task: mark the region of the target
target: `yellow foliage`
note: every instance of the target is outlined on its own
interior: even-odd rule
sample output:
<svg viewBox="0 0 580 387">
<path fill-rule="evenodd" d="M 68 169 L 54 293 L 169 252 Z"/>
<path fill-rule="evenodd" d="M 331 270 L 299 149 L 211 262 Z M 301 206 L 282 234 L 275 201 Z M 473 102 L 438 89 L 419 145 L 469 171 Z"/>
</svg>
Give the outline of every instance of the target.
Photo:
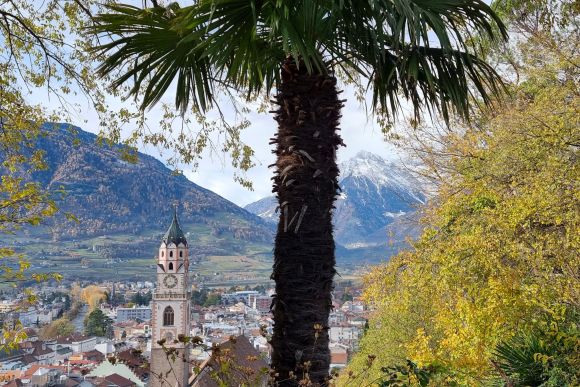
<svg viewBox="0 0 580 387">
<path fill-rule="evenodd" d="M 39 337 L 44 340 L 49 340 L 54 339 L 60 337 L 71 335 L 74 331 L 74 326 L 68 319 L 64 318 L 60 318 L 41 328 L 39 332 Z"/>
<path fill-rule="evenodd" d="M 347 369 L 360 376 L 360 383 L 367 384 L 381 376 L 381 367 L 411 359 L 420 365 L 436 364 L 455 371 L 455 380 L 462 385 L 478 385 L 489 379 L 493 371 L 490 359 L 498 342 L 539 324 L 545 315 L 557 321 L 562 319 L 566 310 L 580 308 L 580 188 L 579 148 L 580 144 L 580 91 L 576 56 L 572 61 L 557 62 L 551 67 L 527 67 L 526 81 L 514 87 L 510 99 L 494 111 L 477 118 L 476 124 L 468 128 L 451 130 L 440 127 L 437 146 L 421 144 L 428 176 L 439 176 L 437 194 L 426 208 L 422 219 L 425 229 L 409 251 L 402 252 L 387 264 L 373 269 L 365 279 L 365 298 L 375 309 L 369 329 L 360 344 L 361 349 Z M 369 369 L 366 362 L 369 353 L 378 358 Z M 344 374 L 341 384 L 353 385 Z M 424 132 L 433 139 L 433 128 Z"/>
<path fill-rule="evenodd" d="M 106 298 L 106 294 L 105 290 L 95 285 L 90 285 L 82 289 L 80 293 L 80 298 L 83 302 L 89 306 L 89 312 L 99 307 L 100 303 Z"/>
</svg>

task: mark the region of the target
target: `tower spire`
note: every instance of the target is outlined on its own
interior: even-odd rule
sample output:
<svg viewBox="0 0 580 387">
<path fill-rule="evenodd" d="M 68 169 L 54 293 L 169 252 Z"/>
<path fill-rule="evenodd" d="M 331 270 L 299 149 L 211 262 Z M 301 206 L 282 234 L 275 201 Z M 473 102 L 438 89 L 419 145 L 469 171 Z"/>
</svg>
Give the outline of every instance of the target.
<svg viewBox="0 0 580 387">
<path fill-rule="evenodd" d="M 188 244 L 178 219 L 177 206 L 173 206 L 172 220 L 159 248 L 157 268 L 157 282 L 152 301 L 151 336 L 152 334 L 150 369 L 151 376 L 147 387 L 188 387 L 190 367 L 189 359 L 190 344 L 176 340 L 180 336 L 190 336 L 190 301 L 191 297 L 188 277 L 189 263 L 189 257 Z M 161 340 L 165 341 L 165 345 L 175 350 L 175 358 L 168 357 L 166 351 Z"/>
<path fill-rule="evenodd" d="M 176 245 L 183 244 L 187 246 L 187 241 L 183 232 L 180 226 L 177 214 L 177 206 L 173 205 L 173 218 L 170 226 L 163 238 L 163 242 L 167 245 L 171 243 Z"/>
</svg>

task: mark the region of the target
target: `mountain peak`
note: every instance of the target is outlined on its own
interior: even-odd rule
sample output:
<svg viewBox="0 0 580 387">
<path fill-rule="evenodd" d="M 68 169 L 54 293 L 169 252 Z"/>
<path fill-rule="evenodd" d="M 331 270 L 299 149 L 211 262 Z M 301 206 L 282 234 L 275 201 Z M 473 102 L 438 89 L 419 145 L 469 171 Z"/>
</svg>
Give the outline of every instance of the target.
<svg viewBox="0 0 580 387">
<path fill-rule="evenodd" d="M 359 150 L 353 158 L 356 159 L 378 159 L 383 160 L 382 157 L 376 154 L 369 151 L 363 150 Z"/>
<path fill-rule="evenodd" d="M 389 168 L 389 163 L 384 159 L 378 155 L 367 151 L 359 151 L 354 157 L 340 164 L 340 171 L 341 179 L 351 176 L 357 176 L 355 177 L 365 176 L 367 177 Z"/>
<path fill-rule="evenodd" d="M 353 248 L 365 248 L 379 244 L 386 244 L 387 227 L 401 223 L 401 219 L 408 217 L 415 211 L 417 205 L 424 202 L 425 196 L 422 190 L 422 185 L 414 176 L 412 172 L 399 163 L 388 161 L 376 154 L 366 151 L 360 151 L 354 157 L 340 164 L 340 181 L 341 193 L 337 199 L 333 213 L 334 231 L 335 241 L 348 249 Z M 244 207 L 249 211 L 271 221 L 275 221 L 279 218 L 275 211 L 277 204 L 275 197 L 271 196 Z M 400 226 L 392 226 L 398 229 L 405 230 Z"/>
</svg>

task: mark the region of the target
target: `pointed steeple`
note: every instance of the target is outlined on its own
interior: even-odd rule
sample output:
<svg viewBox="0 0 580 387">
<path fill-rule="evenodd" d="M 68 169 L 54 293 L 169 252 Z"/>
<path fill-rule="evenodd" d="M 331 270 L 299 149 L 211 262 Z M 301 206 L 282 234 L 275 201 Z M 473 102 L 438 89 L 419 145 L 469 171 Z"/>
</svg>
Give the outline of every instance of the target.
<svg viewBox="0 0 580 387">
<path fill-rule="evenodd" d="M 175 205 L 173 208 L 173 217 L 172 222 L 169 228 L 165 234 L 163 238 L 163 242 L 167 245 L 173 243 L 176 245 L 183 244 L 187 246 L 187 241 L 183 232 L 179 224 L 177 216 L 177 209 Z"/>
</svg>

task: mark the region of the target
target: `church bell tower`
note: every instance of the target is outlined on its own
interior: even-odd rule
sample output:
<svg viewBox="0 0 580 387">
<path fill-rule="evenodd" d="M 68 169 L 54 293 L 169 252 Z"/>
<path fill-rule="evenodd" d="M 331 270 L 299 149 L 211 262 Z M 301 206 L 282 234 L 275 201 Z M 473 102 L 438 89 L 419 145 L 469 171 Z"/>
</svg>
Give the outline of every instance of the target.
<svg viewBox="0 0 580 387">
<path fill-rule="evenodd" d="M 178 220 L 176 207 L 174 208 L 172 223 L 162 239 L 157 260 L 157 282 L 152 301 L 152 330 L 151 371 L 148 387 L 187 387 L 190 370 L 189 359 L 189 346 L 178 339 L 181 335 L 190 336 L 190 294 L 188 280 L 188 269 L 189 265 L 188 252 L 188 244 Z M 174 360 L 167 353 L 168 348 L 176 348 L 178 357 Z"/>
</svg>

